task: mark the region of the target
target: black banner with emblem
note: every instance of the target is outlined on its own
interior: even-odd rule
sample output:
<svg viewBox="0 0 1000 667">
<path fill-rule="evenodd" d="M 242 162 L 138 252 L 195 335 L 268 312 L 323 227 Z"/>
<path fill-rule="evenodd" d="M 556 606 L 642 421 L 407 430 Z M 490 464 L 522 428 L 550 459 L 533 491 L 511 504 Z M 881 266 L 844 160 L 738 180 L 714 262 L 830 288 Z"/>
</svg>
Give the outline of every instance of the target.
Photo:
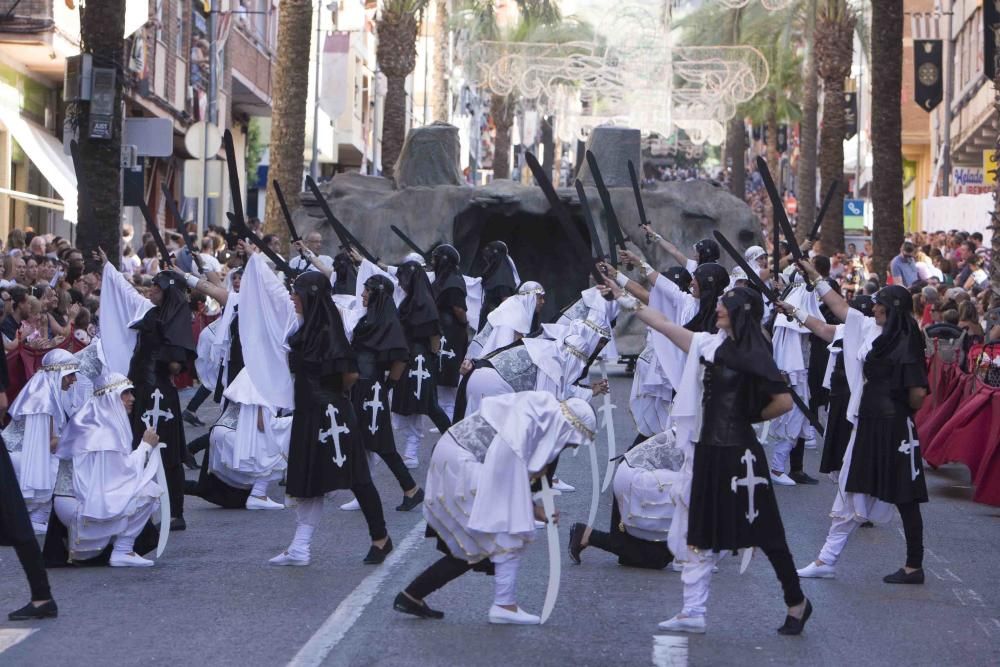
<svg viewBox="0 0 1000 667">
<path fill-rule="evenodd" d="M 988 0 L 982 3 L 983 11 L 983 28 L 984 70 L 985 76 L 991 80 L 996 78 L 998 67 L 997 58 L 1000 53 L 998 46 L 1000 42 L 1000 9 L 995 2 Z"/>
<path fill-rule="evenodd" d="M 914 56 L 914 98 L 916 103 L 927 112 L 931 111 L 943 101 L 943 81 L 942 74 L 943 44 L 942 40 L 914 40 L 913 44 Z"/>
<path fill-rule="evenodd" d="M 845 140 L 853 138 L 858 130 L 857 92 L 844 92 Z"/>
</svg>

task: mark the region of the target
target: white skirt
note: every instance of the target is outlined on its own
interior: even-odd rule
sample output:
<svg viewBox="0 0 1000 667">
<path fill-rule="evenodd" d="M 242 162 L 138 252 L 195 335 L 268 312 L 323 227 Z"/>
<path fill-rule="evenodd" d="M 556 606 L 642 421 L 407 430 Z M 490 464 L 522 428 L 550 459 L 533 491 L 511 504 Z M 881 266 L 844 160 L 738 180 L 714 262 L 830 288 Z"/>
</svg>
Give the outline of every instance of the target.
<svg viewBox="0 0 1000 667">
<path fill-rule="evenodd" d="M 470 415 L 478 411 L 483 398 L 493 396 L 514 393 L 514 389 L 494 368 L 482 367 L 474 371 L 470 377 L 466 389 L 466 396 L 467 404 L 465 415 Z"/>
<path fill-rule="evenodd" d="M 674 515 L 674 502 L 670 495 L 674 483 L 681 479 L 682 473 L 669 470 L 648 470 L 631 466 L 627 462 L 623 462 L 616 471 L 613 484 L 614 493 L 619 505 L 622 523 L 627 533 L 633 536 L 647 541 L 662 542 L 666 541 Z"/>
</svg>

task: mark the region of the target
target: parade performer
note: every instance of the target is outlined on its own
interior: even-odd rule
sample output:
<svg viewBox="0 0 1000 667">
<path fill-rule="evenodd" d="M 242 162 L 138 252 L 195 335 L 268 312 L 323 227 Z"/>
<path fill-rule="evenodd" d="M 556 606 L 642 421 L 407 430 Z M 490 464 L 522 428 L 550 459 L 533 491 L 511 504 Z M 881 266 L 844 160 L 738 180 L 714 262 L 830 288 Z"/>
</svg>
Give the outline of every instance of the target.
<svg viewBox="0 0 1000 667">
<path fill-rule="evenodd" d="M 453 419 L 457 389 L 461 379 L 460 368 L 462 361 L 466 358 L 469 342 L 468 290 L 466 281 L 459 269 L 460 255 L 454 247 L 448 244 L 441 244 L 432 251 L 431 260 L 433 271 L 432 290 L 437 308 L 442 337 L 439 354 L 438 393 L 439 402 L 449 419 Z"/>
<path fill-rule="evenodd" d="M 883 578 L 886 584 L 923 584 L 923 526 L 920 505 L 928 500 L 919 440 L 912 418 L 926 396 L 928 387 L 925 363 L 924 339 L 912 314 L 912 297 L 907 289 L 897 285 L 882 288 L 873 297 L 873 317 L 854 309 L 824 281 L 811 263 L 802 260 L 799 265 L 816 284 L 817 292 L 836 317 L 844 322 L 843 353 L 848 386 L 852 389 L 846 417 L 854 426 L 838 481 L 838 493 L 831 512 L 833 519 L 826 541 L 817 559 L 798 571 L 802 577 L 833 578 L 837 561 L 850 535 L 864 522 L 882 523 L 891 518 L 894 504 L 902 520 L 906 547 L 906 560 L 903 567 Z M 819 331 L 820 323 L 796 310 L 794 316 Z"/>
<path fill-rule="evenodd" d="M 760 547 L 766 554 L 782 586 L 788 612 L 779 634 L 800 634 L 813 608 L 802 592 L 787 543 L 764 453 L 751 424 L 781 416 L 793 407 L 789 391 L 776 366 L 761 327 L 764 303 L 759 293 L 744 286 L 725 291 L 717 308 L 717 334 L 694 333 L 624 293 L 610 280 L 608 285 L 624 309 L 635 310 L 638 318 L 667 337 L 688 355 L 673 410 L 679 444 L 686 451 L 685 472 L 690 474 L 689 485 L 675 484 L 677 505 L 668 542 L 671 552 L 683 559 L 684 604 L 681 612 L 658 626 L 665 630 L 702 633 L 706 628 L 706 605 L 714 566 L 723 552 Z M 689 498 L 683 490 L 689 486 Z"/>
<path fill-rule="evenodd" d="M 399 307 L 399 319 L 403 326 L 409 345 L 409 365 L 400 382 L 393 392 L 392 411 L 396 416 L 397 429 L 405 433 L 404 461 L 408 467 L 415 468 L 419 463 L 418 453 L 422 435 L 420 425 L 421 415 L 427 415 L 441 434 L 446 431 L 451 422 L 440 405 L 437 398 L 438 356 L 440 349 L 441 332 L 439 316 L 431 285 L 423 268 L 417 262 L 406 262 L 399 266 L 396 277 L 406 295 Z"/>
<path fill-rule="evenodd" d="M 589 405 L 580 399 L 558 400 L 550 393 L 529 391 L 485 399 L 480 410 L 452 426 L 436 444 L 429 467 L 424 515 L 428 523 L 427 536 L 434 539 L 444 556 L 430 566 L 395 597 L 394 610 L 425 618 L 442 618 L 445 614 L 429 607 L 424 598 L 471 569 L 494 575 L 494 600 L 487 616 L 491 624 L 538 624 L 540 617 L 524 611 L 516 603 L 516 577 L 522 554 L 535 535 L 535 520 L 545 518 L 540 507 L 532 505 L 532 481 L 545 475 L 565 447 L 593 442 L 597 419 Z"/>
<path fill-rule="evenodd" d="M 312 537 L 321 517 L 325 493 L 339 489 L 350 489 L 358 500 L 367 523 L 372 544 L 363 562 L 373 564 L 382 563 L 393 547 L 386 529 L 378 491 L 372 482 L 358 422 L 348 393 L 358 376 L 356 356 L 348 340 L 343 319 L 333 300 L 331 283 L 321 272 L 302 273 L 294 282 L 292 297 L 277 298 L 281 282 L 273 273 L 261 271 L 260 275 L 273 285 L 267 292 L 275 295 L 271 315 L 275 322 L 297 322 L 297 313 L 303 320 L 287 339 L 288 353 L 284 348 L 271 350 L 274 360 L 265 366 L 272 369 L 285 362 L 294 376 L 294 411 L 288 460 L 286 495 L 297 500 L 297 525 L 294 538 L 287 549 L 269 561 L 272 565 L 299 566 L 309 565 Z M 264 261 L 255 253 L 250 262 Z"/>
<path fill-rule="evenodd" d="M 477 324 L 477 331 L 481 330 L 487 323 L 489 314 L 495 309 L 506 299 L 516 293 L 518 287 L 521 283 L 515 264 L 509 255 L 508 246 L 503 242 L 498 240 L 487 243 L 482 250 L 482 257 L 484 264 L 484 268 L 482 272 L 482 283 L 483 297 L 479 320 Z"/>
<path fill-rule="evenodd" d="M 533 281 L 527 281 L 520 286 L 516 294 L 508 298 L 490 313 L 487 319 L 487 323 L 469 344 L 466 358 L 470 360 L 481 359 L 539 329 L 538 318 L 541 310 L 545 303 L 545 291 L 541 284 Z"/>
<path fill-rule="evenodd" d="M 196 357 L 185 278 L 172 270 L 163 271 L 155 276 L 146 299 L 108 261 L 102 249 L 98 256 L 103 268 L 101 299 L 101 332 L 103 347 L 110 371 L 121 373 L 127 367 L 127 376 L 134 384 L 135 407 L 131 415 L 134 447 L 138 444 L 150 424 L 166 447 L 162 454 L 167 481 L 172 519 L 171 530 L 185 530 L 186 524 L 183 514 L 185 478 L 182 464 L 186 451 L 186 442 L 178 394 L 171 379 Z"/>
<path fill-rule="evenodd" d="M 50 561 L 75 562 L 96 560 L 113 543 L 108 563 L 113 567 L 149 567 L 155 563 L 139 554 L 156 546 L 155 540 L 142 547 L 136 547 L 137 539 L 148 524 L 163 492 L 154 479 L 161 462 L 157 447 L 160 440 L 152 428 L 145 430 L 137 448 L 133 449 L 129 415 L 134 409 L 133 385 L 127 378 L 117 373 L 109 373 L 96 378 L 92 398 L 71 418 L 64 431 L 57 453 L 60 463 L 55 502 L 55 514 L 60 524 L 57 538 L 52 526 L 46 544 L 46 556 Z M 53 556 L 55 549 L 61 552 L 62 559 Z"/>
<path fill-rule="evenodd" d="M 68 392 L 76 381 L 80 364 L 70 352 L 62 349 L 52 349 L 42 359 L 42 365 L 21 390 L 8 411 L 13 421 L 3 430 L 3 437 L 17 475 L 20 492 L 28 509 L 35 534 L 44 535 L 47 530 L 58 469 L 58 460 L 55 456 L 55 446 L 66 424 L 71 401 Z"/>
</svg>

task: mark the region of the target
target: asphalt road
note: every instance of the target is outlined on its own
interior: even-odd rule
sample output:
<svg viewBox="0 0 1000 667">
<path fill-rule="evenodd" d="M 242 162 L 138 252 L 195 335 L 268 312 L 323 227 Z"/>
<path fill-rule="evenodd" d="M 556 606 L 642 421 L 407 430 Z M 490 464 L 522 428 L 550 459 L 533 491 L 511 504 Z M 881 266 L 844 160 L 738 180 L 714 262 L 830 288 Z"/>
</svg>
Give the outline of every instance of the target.
<svg viewBox="0 0 1000 667">
<path fill-rule="evenodd" d="M 837 580 L 806 580 L 803 585 L 816 610 L 803 636 L 788 639 L 774 633 L 784 614 L 780 589 L 766 558 L 756 557 L 742 577 L 735 558 L 724 559 L 713 582 L 708 632 L 701 636 L 670 635 L 655 626 L 681 608 L 681 584 L 677 572 L 623 569 L 611 555 L 588 548 L 581 566 L 572 565 L 564 551 L 570 523 L 586 519 L 590 491 L 587 455 L 563 458 L 559 475 L 579 489 L 560 497 L 562 589 L 552 618 L 542 627 L 491 626 L 485 617 L 492 599 L 492 579 L 471 572 L 430 598 L 431 605 L 447 612 L 443 621 L 422 621 L 392 611 L 393 596 L 439 555 L 431 541 L 423 539 L 421 514 L 394 512 L 402 493 L 384 464 L 374 470 L 396 551 L 380 568 L 361 564 L 369 542 L 362 515 L 336 509 L 350 497 L 343 491 L 327 502 L 324 522 L 313 540 L 313 564 L 306 568 L 272 568 L 265 561 L 288 545 L 294 530 L 294 513 L 222 510 L 188 497 L 187 532 L 173 533 L 163 559 L 150 569 L 60 569 L 49 572 L 61 613 L 60 618 L 26 625 L 0 620 L 0 665 L 56 664 L 87 665 L 483 665 L 852 665 L 1000 665 L 1000 581 L 995 570 L 1000 552 L 1000 510 L 971 503 L 968 472 L 960 465 L 927 472 L 933 501 L 924 506 L 927 584 L 921 587 L 888 587 L 880 578 L 903 564 L 904 548 L 900 522 L 858 531 L 842 556 Z M 799 566 L 815 556 L 825 536 L 835 486 L 826 480 L 818 486 L 777 489 L 790 545 Z M 523 560 L 518 588 L 520 606 L 539 613 L 548 577 L 548 558 L 543 530 Z M 12 549 L 0 549 L 0 609 L 15 609 L 27 599 L 27 588 Z M 626 409 L 629 379 L 613 377 L 618 441 L 625 446 L 636 433 Z M 422 481 L 434 434 L 427 434 L 417 478 Z M 608 524 L 609 496 L 603 499 L 598 525 Z M 807 470 L 816 474 L 818 451 L 807 452 Z M 200 414 L 208 422 L 218 409 L 210 401 Z"/>
</svg>

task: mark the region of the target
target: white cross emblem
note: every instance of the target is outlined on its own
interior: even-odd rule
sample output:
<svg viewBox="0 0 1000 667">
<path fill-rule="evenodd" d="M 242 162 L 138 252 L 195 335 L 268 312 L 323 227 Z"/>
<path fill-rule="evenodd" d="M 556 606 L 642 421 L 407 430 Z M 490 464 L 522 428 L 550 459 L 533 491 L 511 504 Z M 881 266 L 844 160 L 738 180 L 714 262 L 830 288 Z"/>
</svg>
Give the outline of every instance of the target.
<svg viewBox="0 0 1000 667">
<path fill-rule="evenodd" d="M 454 351 L 447 348 L 447 338 L 442 335 L 440 339 L 439 366 L 439 371 L 441 371 L 443 367 L 443 362 L 444 358 L 454 359 L 456 355 Z"/>
<path fill-rule="evenodd" d="M 739 478 L 736 476 L 732 476 L 731 481 L 731 489 L 735 493 L 740 485 L 746 487 L 748 495 L 748 511 L 746 516 L 751 525 L 760 513 L 756 511 L 754 504 L 754 489 L 756 485 L 768 485 L 769 482 L 767 478 L 759 477 L 755 476 L 752 467 L 756 459 L 748 448 L 740 460 L 746 464 L 746 478 Z"/>
<path fill-rule="evenodd" d="M 171 409 L 160 410 L 160 402 L 164 397 L 157 387 L 151 395 L 153 402 L 153 408 L 143 413 L 141 417 L 142 422 L 150 429 L 156 431 L 160 421 L 169 421 L 173 419 L 173 415 Z"/>
<path fill-rule="evenodd" d="M 914 436 L 912 424 L 911 420 L 907 417 L 908 439 L 901 442 L 898 451 L 909 456 L 910 469 L 911 473 L 911 481 L 915 480 L 920 472 L 919 468 L 916 466 L 915 453 L 919 446 L 919 442 Z"/>
<path fill-rule="evenodd" d="M 339 424 L 336 418 L 339 410 L 331 404 L 328 404 L 326 414 L 330 421 L 330 428 L 319 432 L 318 438 L 321 443 L 332 439 L 334 446 L 334 453 L 332 460 L 337 466 L 342 468 L 347 459 L 342 453 L 340 441 L 340 434 L 345 434 L 350 433 L 350 429 L 345 425 Z"/>
<path fill-rule="evenodd" d="M 416 383 L 415 396 L 418 400 L 422 393 L 422 384 L 424 380 L 430 377 L 430 373 L 424 368 L 425 357 L 421 354 L 415 358 L 416 368 L 408 373 L 408 377 L 416 377 Z"/>
<path fill-rule="evenodd" d="M 376 381 L 373 386 L 373 390 L 372 399 L 363 402 L 363 409 L 371 408 L 371 420 L 369 428 L 370 433 L 374 435 L 379 429 L 377 422 L 379 412 L 384 406 L 380 399 L 380 395 L 381 387 L 380 383 Z"/>
</svg>

